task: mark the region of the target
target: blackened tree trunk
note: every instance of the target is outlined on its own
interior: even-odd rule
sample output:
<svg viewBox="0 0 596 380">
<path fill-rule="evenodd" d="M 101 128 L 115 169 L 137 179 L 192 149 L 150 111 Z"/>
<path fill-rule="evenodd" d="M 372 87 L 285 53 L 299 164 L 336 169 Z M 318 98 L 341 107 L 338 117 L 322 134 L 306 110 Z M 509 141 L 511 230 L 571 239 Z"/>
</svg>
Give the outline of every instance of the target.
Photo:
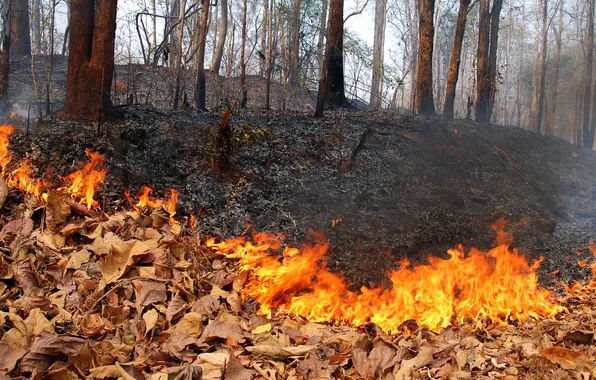
<svg viewBox="0 0 596 380">
<path fill-rule="evenodd" d="M 318 66 L 320 70 L 322 70 L 324 59 L 325 37 L 326 34 L 327 16 L 328 0 L 322 0 L 322 11 L 320 16 L 318 36 L 317 47 L 317 56 Z"/>
<path fill-rule="evenodd" d="M 376 0 L 375 9 L 375 25 L 373 46 L 371 91 L 370 100 L 370 107 L 373 109 L 378 109 L 381 105 L 381 100 L 383 83 L 384 67 L 384 46 L 386 17 L 386 0 Z"/>
<path fill-rule="evenodd" d="M 320 78 L 315 116 L 319 117 L 323 115 L 323 111 L 325 107 L 340 107 L 346 104 L 344 81 L 343 58 L 343 16 L 344 0 L 330 0 L 330 11 L 328 27 L 328 35 L 325 56 L 324 66 Z"/>
<path fill-rule="evenodd" d="M 242 32 L 241 43 L 241 74 L 240 79 L 242 95 L 240 105 L 241 109 L 242 108 L 246 107 L 247 101 L 246 73 L 246 61 L 245 57 L 247 26 L 247 0 L 243 0 Z"/>
<path fill-rule="evenodd" d="M 114 66 L 114 51 L 116 20 L 117 0 L 71 0 L 71 31 L 70 35 L 66 97 L 64 106 L 59 113 L 59 117 L 70 118 L 78 118 L 97 119 L 102 114 L 109 114 L 112 109 L 112 104 L 110 98 Z"/>
<path fill-rule="evenodd" d="M 435 115 L 435 110 L 433 92 L 433 76 L 432 72 L 433 52 L 434 30 L 434 10 L 435 0 L 419 0 L 419 49 L 417 65 L 416 84 L 416 96 L 415 100 L 416 104 L 415 110 L 418 115 Z"/>
<path fill-rule="evenodd" d="M 213 56 L 212 64 L 210 69 L 214 74 L 219 74 L 220 69 L 227 35 L 228 25 L 228 0 L 220 0 L 219 6 L 221 7 L 220 18 L 218 27 L 219 31 L 219 38 L 217 42 L 217 46 Z"/>
<path fill-rule="evenodd" d="M 299 67 L 299 48 L 300 26 L 300 14 L 301 0 L 293 0 L 292 26 L 292 30 L 290 52 L 290 64 L 289 71 L 290 83 L 293 87 L 297 84 Z"/>
<path fill-rule="evenodd" d="M 489 123 L 490 88 L 489 69 L 489 31 L 490 23 L 489 0 L 480 0 L 479 5 L 479 29 L 477 55 L 477 77 L 476 88 L 475 121 L 482 123 Z"/>
<path fill-rule="evenodd" d="M 489 89 L 490 93 L 489 97 L 488 118 L 488 122 L 490 122 L 494 107 L 497 84 L 496 80 L 497 74 L 497 57 L 498 41 L 501 9 L 502 9 L 503 0 L 494 0 L 490 16 L 490 36 L 489 59 L 488 73 L 489 79 Z"/>
<path fill-rule="evenodd" d="M 33 7 L 32 12 L 32 22 L 33 44 L 33 50 L 36 55 L 40 46 L 41 36 L 41 8 L 40 10 L 41 4 L 41 0 L 33 0 L 32 7 Z"/>
<path fill-rule="evenodd" d="M 588 23 L 587 27 L 585 48 L 586 50 L 586 68 L 584 80 L 584 85 L 583 118 L 582 122 L 583 146 L 592 150 L 594 139 L 590 132 L 590 119 L 592 79 L 593 57 L 594 31 L 594 13 L 596 0 L 588 0 L 589 4 L 588 11 Z"/>
<path fill-rule="evenodd" d="M 558 28 L 556 36 L 556 43 L 557 47 L 554 68 L 555 71 L 554 76 L 553 83 L 551 107 L 549 109 L 549 114 L 545 130 L 545 135 L 553 135 L 555 127 L 555 114 L 557 103 L 558 88 L 560 68 L 562 44 L 562 31 L 563 27 L 564 5 L 565 0 L 561 0 L 559 6 L 559 17 Z"/>
<path fill-rule="evenodd" d="M 461 54 L 469 5 L 471 0 L 460 0 L 458 16 L 450 65 L 447 82 L 443 116 L 452 119 L 454 116 L 454 107 L 456 92 L 456 88 L 458 80 L 461 58 Z"/>
<path fill-rule="evenodd" d="M 195 104 L 197 111 L 202 111 L 206 110 L 206 89 L 204 64 L 206 41 L 207 33 L 208 29 L 207 26 L 209 18 L 209 10 L 210 0 L 201 0 L 201 16 L 198 47 L 196 61 L 197 69 L 195 87 Z"/>
<path fill-rule="evenodd" d="M 28 0 L 10 0 L 12 1 L 10 13 L 11 45 L 10 55 L 12 59 L 20 59 L 26 56 L 31 56 L 31 46 L 29 24 L 29 4 Z"/>
</svg>

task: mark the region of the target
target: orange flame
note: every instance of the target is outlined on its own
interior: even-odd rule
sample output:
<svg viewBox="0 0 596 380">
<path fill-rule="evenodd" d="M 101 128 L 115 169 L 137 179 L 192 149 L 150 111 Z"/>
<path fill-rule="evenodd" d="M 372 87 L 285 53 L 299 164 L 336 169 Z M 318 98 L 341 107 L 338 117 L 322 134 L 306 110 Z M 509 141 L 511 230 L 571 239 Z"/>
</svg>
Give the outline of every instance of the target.
<svg viewBox="0 0 596 380">
<path fill-rule="evenodd" d="M 507 245 L 501 245 L 485 253 L 474 248 L 465 256 L 462 246 L 448 251 L 450 256 L 447 260 L 431 257 L 428 264 L 411 267 L 406 260 L 400 269 L 390 272 L 389 277 L 393 286 L 387 289 L 362 287 L 358 293 L 349 290 L 348 285 L 342 278 L 326 269 L 326 262 L 322 260 L 328 249 L 327 244 L 306 246 L 301 249 L 284 247 L 282 260 L 269 254 L 281 247 L 280 236 L 269 234 L 254 234 L 252 243 L 244 237 L 218 243 L 211 239 L 206 244 L 227 257 L 238 259 L 239 269 L 249 271 L 251 275 L 242 293 L 242 297 L 253 299 L 260 304 L 259 312 L 269 317 L 278 312 L 299 315 L 311 321 L 332 321 L 343 324 L 362 325 L 372 321 L 386 332 L 397 333 L 404 322 L 414 319 L 422 327 L 437 331 L 454 324 L 469 321 L 485 325 L 492 323 L 503 325 L 512 320 L 523 322 L 529 318 L 551 316 L 565 308 L 550 302 L 551 292 L 538 286 L 536 273 L 539 263 L 532 265 L 515 250 L 510 250 Z"/>
<path fill-rule="evenodd" d="M 17 114 L 17 112 L 15 111 L 11 111 L 13 112 L 10 112 L 9 116 L 8 114 L 9 119 L 13 119 Z"/>
<path fill-rule="evenodd" d="M 29 160 L 25 160 L 20 167 L 12 171 L 8 177 L 6 182 L 9 187 L 18 189 L 31 195 L 38 198 L 41 196 L 41 189 L 43 182 L 38 180 L 34 178 L 35 173 L 35 169 Z"/>
<path fill-rule="evenodd" d="M 68 185 L 59 189 L 77 198 L 81 198 L 81 203 L 85 203 L 88 209 L 97 204 L 93 198 L 96 189 L 100 183 L 102 183 L 107 173 L 107 169 L 97 169 L 104 161 L 104 157 L 98 153 L 88 150 L 87 149 L 86 154 L 90 159 L 91 161 L 84 165 L 83 168 L 63 178 L 63 179 Z"/>
<path fill-rule="evenodd" d="M 9 142 L 9 138 L 10 134 L 14 131 L 14 127 L 10 125 L 0 125 L 0 166 L 3 172 L 7 164 L 13 159 L 8 151 Z"/>
<path fill-rule="evenodd" d="M 164 199 L 154 198 L 149 197 L 149 193 L 153 190 L 145 185 L 138 195 L 139 200 L 136 205 L 138 207 L 145 207 L 147 206 L 153 208 L 163 207 L 170 215 L 170 222 L 176 223 L 173 217 L 176 213 L 176 206 L 179 199 L 178 193 L 175 189 L 170 189 L 170 194 L 166 196 L 165 201 Z"/>
</svg>

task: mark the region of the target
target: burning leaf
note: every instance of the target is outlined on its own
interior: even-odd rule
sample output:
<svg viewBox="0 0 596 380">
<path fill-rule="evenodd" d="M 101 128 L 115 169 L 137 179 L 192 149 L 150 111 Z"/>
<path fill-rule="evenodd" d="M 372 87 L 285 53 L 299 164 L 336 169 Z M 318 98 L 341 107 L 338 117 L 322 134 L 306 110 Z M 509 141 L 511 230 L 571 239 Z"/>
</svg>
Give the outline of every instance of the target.
<svg viewBox="0 0 596 380">
<path fill-rule="evenodd" d="M 139 313 L 144 307 L 149 305 L 153 303 L 162 303 L 166 301 L 167 297 L 165 284 L 159 282 L 148 280 L 133 280 L 132 283 L 134 288 L 136 300 L 136 306 Z"/>
<path fill-rule="evenodd" d="M 87 207 L 89 210 L 95 203 L 93 197 L 96 189 L 99 184 L 102 183 L 107 173 L 107 169 L 96 169 L 104 163 L 104 157 L 97 153 L 87 150 L 86 155 L 90 158 L 90 162 L 84 165 L 83 168 L 67 176 L 63 179 L 67 186 L 60 189 L 73 196 L 81 200 Z"/>
<path fill-rule="evenodd" d="M 285 347 L 281 347 L 277 345 L 270 345 L 265 345 L 249 346 L 244 348 L 255 355 L 271 359 L 278 360 L 284 360 L 290 357 L 297 357 L 304 356 L 313 350 L 317 349 L 317 346 L 307 345 L 301 346 Z"/>
<path fill-rule="evenodd" d="M 570 370 L 576 369 L 579 366 L 588 365 L 588 360 L 583 354 L 558 346 L 556 346 L 542 351 L 541 354 L 551 362 L 555 364 L 559 364 L 562 368 Z"/>
</svg>

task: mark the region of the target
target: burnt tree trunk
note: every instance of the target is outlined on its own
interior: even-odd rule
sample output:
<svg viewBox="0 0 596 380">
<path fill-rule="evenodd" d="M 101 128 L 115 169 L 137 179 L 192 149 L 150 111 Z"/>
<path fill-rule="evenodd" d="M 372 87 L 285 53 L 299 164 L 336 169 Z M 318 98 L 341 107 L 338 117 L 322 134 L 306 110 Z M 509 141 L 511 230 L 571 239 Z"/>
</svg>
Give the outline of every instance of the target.
<svg viewBox="0 0 596 380">
<path fill-rule="evenodd" d="M 41 35 L 41 27 L 42 29 L 41 22 L 41 0 L 33 0 L 32 7 L 33 7 L 32 12 L 32 22 L 33 44 L 33 50 L 36 55 L 40 47 Z"/>
<path fill-rule="evenodd" d="M 217 75 L 220 71 L 223 54 L 227 35 L 228 25 L 228 0 L 220 0 L 221 15 L 218 26 L 219 32 L 219 38 L 217 42 L 217 46 L 213 56 L 212 64 L 210 69 Z"/>
<path fill-rule="evenodd" d="M 564 5 L 564 0 L 561 0 L 559 6 L 559 17 L 558 28 L 556 36 L 556 45 L 557 47 L 554 68 L 553 90 L 552 97 L 551 106 L 549 109 L 549 114 L 545 130 L 545 135 L 553 135 L 555 128 L 555 114 L 557 103 L 558 88 L 560 68 L 561 55 L 562 45 L 562 31 L 563 27 Z"/>
<path fill-rule="evenodd" d="M 324 56 L 325 40 L 327 20 L 327 16 L 328 0 L 322 0 L 322 11 L 320 16 L 318 36 L 317 45 L 317 56 L 318 66 L 321 71 L 324 63 Z"/>
<path fill-rule="evenodd" d="M 96 119 L 100 117 L 100 113 L 109 114 L 112 109 L 112 105 L 110 97 L 114 66 L 114 49 L 116 22 L 117 0 L 71 0 L 71 6 L 70 35 L 66 97 L 64 106 L 59 113 L 59 117 L 70 118 L 81 118 Z"/>
<path fill-rule="evenodd" d="M 201 7 L 202 5 L 199 37 L 198 48 L 196 61 L 197 69 L 195 87 L 195 104 L 197 111 L 202 111 L 206 109 L 206 89 L 204 63 L 207 32 L 207 28 L 209 12 L 209 7 L 210 3 L 209 0 L 201 0 Z"/>
<path fill-rule="evenodd" d="M 432 72 L 433 52 L 434 30 L 434 10 L 435 0 L 419 0 L 419 47 L 416 78 L 416 93 L 415 97 L 416 107 L 416 113 L 419 115 L 435 115 L 435 110 L 433 92 L 433 76 Z"/>
<path fill-rule="evenodd" d="M 373 46 L 372 73 L 370 103 L 370 109 L 378 109 L 381 105 L 384 69 L 384 46 L 386 17 L 386 0 L 376 0 L 375 9 L 375 21 Z"/>
<path fill-rule="evenodd" d="M 458 16 L 450 65 L 447 82 L 443 115 L 447 118 L 454 119 L 454 107 L 456 92 L 456 88 L 458 80 L 461 58 L 461 54 L 465 30 L 465 26 L 466 22 L 469 5 L 471 0 L 460 0 Z"/>
<path fill-rule="evenodd" d="M 290 63 L 289 72 L 290 82 L 291 86 L 296 86 L 298 78 L 299 64 L 299 47 L 300 25 L 300 14 L 301 0 L 293 0 L 292 27 L 291 41 L 290 54 Z"/>
<path fill-rule="evenodd" d="M 330 10 L 328 26 L 328 35 L 325 56 L 324 66 L 320 76 L 315 116 L 319 117 L 323 115 L 324 106 L 333 107 L 340 107 L 346 104 L 344 82 L 343 59 L 343 16 L 344 0 L 330 0 Z"/>
<path fill-rule="evenodd" d="M 594 137 L 590 133 L 590 119 L 592 79 L 594 34 L 594 13 L 596 0 L 589 0 L 588 15 L 588 21 L 585 46 L 586 50 L 586 68 L 584 80 L 583 118 L 582 123 L 582 134 L 583 146 L 592 150 Z"/>
<path fill-rule="evenodd" d="M 490 86 L 489 71 L 489 29 L 490 25 L 489 0 L 480 0 L 479 11 L 479 29 L 477 55 L 477 77 L 476 88 L 475 121 L 482 123 L 489 123 Z"/>
<path fill-rule="evenodd" d="M 241 41 L 241 71 L 240 80 L 242 96 L 241 98 L 240 105 L 241 108 L 245 108 L 247 103 L 247 98 L 246 75 L 246 61 L 245 56 L 246 42 L 246 38 L 247 30 L 246 32 L 247 22 L 247 0 L 243 0 L 242 32 Z"/>
<path fill-rule="evenodd" d="M 11 45 L 10 56 L 11 54 L 11 59 L 20 59 L 26 56 L 31 56 L 31 46 L 29 24 L 29 4 L 28 0 L 11 0 L 12 2 L 10 13 Z"/>
<path fill-rule="evenodd" d="M 494 107 L 497 85 L 496 79 L 497 75 L 497 58 L 498 40 L 501 10 L 502 8 L 503 0 L 494 0 L 490 15 L 490 35 L 489 58 L 488 74 L 489 80 L 489 89 L 490 93 L 489 97 L 488 116 L 488 122 L 490 122 Z"/>
</svg>

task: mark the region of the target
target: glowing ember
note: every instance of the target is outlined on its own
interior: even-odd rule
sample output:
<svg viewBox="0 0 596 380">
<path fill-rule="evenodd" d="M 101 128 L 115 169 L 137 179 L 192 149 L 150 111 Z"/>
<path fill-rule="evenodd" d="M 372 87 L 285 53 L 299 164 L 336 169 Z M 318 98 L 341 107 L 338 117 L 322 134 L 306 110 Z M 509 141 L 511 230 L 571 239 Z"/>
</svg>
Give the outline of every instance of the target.
<svg viewBox="0 0 596 380">
<path fill-rule="evenodd" d="M 93 198 L 95 191 L 99 184 L 103 182 L 107 173 L 107 169 L 97 169 L 104 161 L 104 157 L 98 153 L 87 150 L 85 154 L 89 157 L 91 161 L 84 165 L 83 168 L 63 178 L 63 179 L 68 185 L 59 189 L 73 196 L 81 199 L 81 203 L 85 203 L 88 209 L 97 204 L 96 203 Z"/>
<path fill-rule="evenodd" d="M 538 287 L 536 272 L 539 263 L 532 265 L 515 250 L 511 250 L 505 245 L 500 245 L 486 253 L 473 249 L 466 256 L 462 247 L 448 251 L 451 258 L 447 260 L 431 257 L 429 264 L 411 267 L 405 260 L 400 269 L 388 274 L 393 286 L 387 289 L 362 287 L 358 293 L 348 290 L 348 284 L 340 277 L 328 271 L 322 259 L 329 247 L 325 244 L 306 246 L 301 249 L 284 248 L 282 261 L 270 254 L 281 247 L 280 236 L 267 234 L 253 234 L 254 244 L 243 237 L 219 243 L 209 240 L 206 244 L 227 257 L 238 259 L 240 270 L 251 272 L 242 294 L 243 298 L 253 299 L 260 304 L 259 312 L 269 317 L 277 312 L 299 315 L 311 321 L 333 321 L 344 324 L 361 325 L 372 321 L 388 333 L 395 333 L 405 321 L 414 320 L 421 326 L 437 331 L 454 324 L 466 321 L 484 324 L 506 324 L 512 320 L 523 322 L 529 318 L 551 316 L 565 308 L 550 302 L 550 291 Z"/>
</svg>

